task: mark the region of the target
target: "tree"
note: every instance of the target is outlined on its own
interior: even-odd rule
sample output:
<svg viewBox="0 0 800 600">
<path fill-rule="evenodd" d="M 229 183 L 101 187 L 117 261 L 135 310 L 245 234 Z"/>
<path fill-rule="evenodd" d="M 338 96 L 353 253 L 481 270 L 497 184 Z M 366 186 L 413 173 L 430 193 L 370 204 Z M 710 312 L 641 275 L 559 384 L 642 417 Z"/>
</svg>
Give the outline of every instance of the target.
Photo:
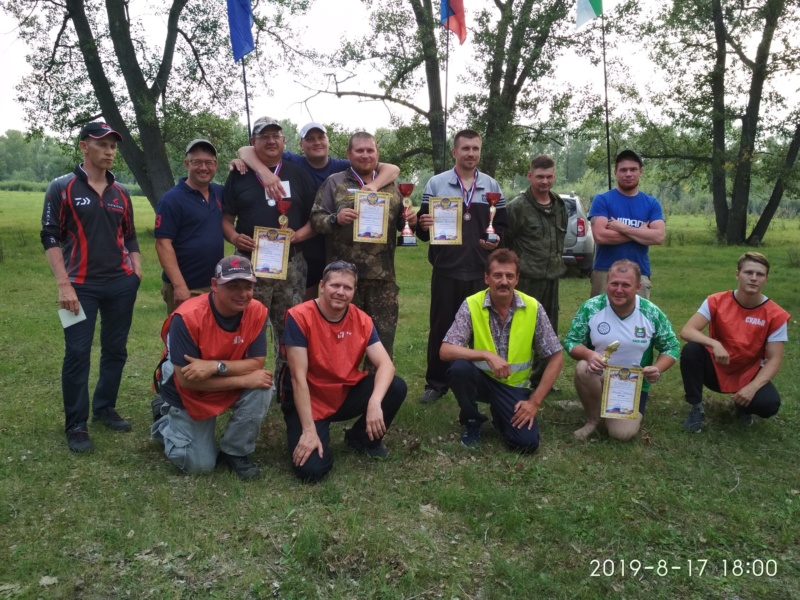
<svg viewBox="0 0 800 600">
<path fill-rule="evenodd" d="M 529 119 L 539 109 L 550 114 L 563 113 L 564 94 L 540 95 L 533 85 L 552 73 L 554 60 L 561 50 L 578 42 L 577 38 L 567 31 L 573 26 L 566 17 L 571 4 L 564 0 L 495 0 L 493 9 L 482 9 L 470 25 L 476 56 L 472 78 L 482 83 L 457 99 L 458 110 L 467 124 L 481 129 L 484 133 L 483 170 L 492 175 L 506 157 L 511 137 L 529 140 L 545 137 L 547 130 L 541 126 L 519 127 L 514 125 L 520 118 Z M 397 147 L 397 155 L 407 159 L 425 153 L 436 173 L 444 169 L 448 152 L 446 141 L 441 75 L 447 33 L 438 25 L 438 14 L 431 0 L 364 0 L 370 9 L 371 34 L 362 40 L 346 42 L 330 61 L 337 70 L 326 73 L 328 85 L 315 92 L 379 101 L 411 110 L 416 115 L 409 124 L 395 116 L 398 138 L 410 144 L 402 151 Z M 373 73 L 378 75 L 378 90 L 373 92 L 348 88 L 356 74 Z M 414 102 L 415 95 L 424 88 L 427 93 L 427 108 Z M 423 128 L 427 129 L 425 143 L 421 145 Z M 552 105 L 556 106 L 556 112 L 545 111 Z"/>
<path fill-rule="evenodd" d="M 34 132 L 50 127 L 74 142 L 75 131 L 84 123 L 102 118 L 123 135 L 120 153 L 153 207 L 162 194 L 175 184 L 167 146 L 179 147 L 188 140 L 206 133 L 202 126 L 209 113 L 233 114 L 239 112 L 241 95 L 237 69 L 233 68 L 224 3 L 205 0 L 174 0 L 148 3 L 137 2 L 135 15 L 129 0 L 1 0 L 0 7 L 19 21 L 20 34 L 31 50 L 27 58 L 34 71 L 18 87 L 19 97 Z M 270 2 L 270 20 L 257 19 L 260 31 L 269 33 L 269 23 L 283 20 L 284 12 L 304 9 L 305 0 Z M 291 34 L 284 25 L 278 52 L 285 52 L 285 60 L 292 60 L 294 54 L 286 38 Z M 178 115 L 187 128 L 168 132 L 165 122 Z M 155 30 L 163 29 L 159 17 L 166 23 L 162 45 L 154 45 Z"/>
<path fill-rule="evenodd" d="M 789 111 L 790 104 L 778 78 L 797 71 L 799 50 L 796 33 L 800 20 L 795 2 L 785 0 L 756 0 L 749 2 L 729 0 L 676 0 L 666 6 L 646 30 L 655 42 L 651 56 L 668 74 L 669 91 L 655 98 L 662 119 L 694 142 L 690 145 L 672 145 L 661 143 L 669 137 L 657 135 L 661 126 L 639 113 L 651 134 L 648 153 L 653 157 L 702 163 L 708 166 L 718 234 L 730 244 L 745 243 L 748 210 L 754 172 L 760 168 L 765 139 L 772 133 L 792 137 L 798 115 Z M 760 243 L 785 189 L 777 183 L 769 204 L 771 208 L 749 238 L 750 243 Z M 793 167 L 797 152 L 789 142 L 784 149 L 783 173 L 786 178 Z"/>
</svg>

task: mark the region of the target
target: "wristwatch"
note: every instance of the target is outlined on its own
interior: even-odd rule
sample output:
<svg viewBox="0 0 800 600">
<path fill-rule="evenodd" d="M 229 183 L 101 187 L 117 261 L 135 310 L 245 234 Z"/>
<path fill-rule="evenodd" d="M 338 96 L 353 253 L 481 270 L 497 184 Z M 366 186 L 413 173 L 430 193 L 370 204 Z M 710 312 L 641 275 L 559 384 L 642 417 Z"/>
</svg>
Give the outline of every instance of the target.
<svg viewBox="0 0 800 600">
<path fill-rule="evenodd" d="M 220 361 L 218 361 L 217 366 L 217 374 L 219 375 L 223 375 L 227 372 L 228 368 L 227 365 Z"/>
<path fill-rule="evenodd" d="M 333 226 L 337 224 L 338 222 L 338 213 L 333 213 L 329 215 L 328 220 L 330 225 Z"/>
</svg>

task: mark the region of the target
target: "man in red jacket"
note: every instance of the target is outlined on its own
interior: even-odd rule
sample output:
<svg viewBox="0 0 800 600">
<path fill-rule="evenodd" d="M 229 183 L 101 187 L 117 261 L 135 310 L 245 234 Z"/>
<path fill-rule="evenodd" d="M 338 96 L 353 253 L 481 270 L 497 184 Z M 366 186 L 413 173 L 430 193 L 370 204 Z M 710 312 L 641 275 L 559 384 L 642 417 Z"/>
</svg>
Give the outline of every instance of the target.
<svg viewBox="0 0 800 600">
<path fill-rule="evenodd" d="M 703 424 L 702 391 L 704 385 L 715 392 L 730 393 L 739 419 L 745 425 L 752 425 L 754 414 L 765 419 L 776 414 L 780 406 L 780 395 L 771 380 L 777 375 L 781 367 L 788 328 L 789 313 L 763 294 L 770 267 L 769 261 L 760 253 L 748 252 L 740 257 L 736 272 L 737 290 L 715 293 L 708 297 L 683 328 L 680 335 L 687 342 L 681 353 L 681 372 L 687 402 L 692 406 L 683 427 L 692 432 L 701 432 Z M 708 335 L 703 333 L 708 325 Z"/>
<path fill-rule="evenodd" d="M 300 479 L 311 482 L 320 480 L 333 466 L 329 429 L 330 422 L 358 418 L 350 429 L 345 432 L 345 442 L 353 449 L 374 458 L 385 458 L 389 454 L 381 442 L 407 394 L 406 382 L 396 376 L 393 362 L 380 340 L 371 318 L 351 303 L 357 286 L 357 266 L 344 261 L 335 261 L 324 268 L 319 297 L 291 308 L 287 312 L 282 344 L 288 363 L 292 385 L 287 385 L 284 373 L 282 406 L 294 471 Z M 374 375 L 359 369 L 365 355 L 376 368 Z"/>
<path fill-rule="evenodd" d="M 244 480 L 258 476 L 259 470 L 249 457 L 255 447 L 255 442 L 272 397 L 272 373 L 263 369 L 266 352 L 267 309 L 260 302 L 253 300 L 254 276 L 250 262 L 245 257 L 229 256 L 218 262 L 211 284 L 211 292 L 190 299 L 181 304 L 164 323 L 162 335 L 166 348 L 166 359 L 161 368 L 162 377 L 160 392 L 153 401 L 154 423 L 151 429 L 152 438 L 164 444 L 166 457 L 181 470 L 192 473 L 212 470 L 217 463 L 223 463 Z M 232 414 L 217 449 L 214 439 L 216 416 L 232 408 Z"/>
</svg>

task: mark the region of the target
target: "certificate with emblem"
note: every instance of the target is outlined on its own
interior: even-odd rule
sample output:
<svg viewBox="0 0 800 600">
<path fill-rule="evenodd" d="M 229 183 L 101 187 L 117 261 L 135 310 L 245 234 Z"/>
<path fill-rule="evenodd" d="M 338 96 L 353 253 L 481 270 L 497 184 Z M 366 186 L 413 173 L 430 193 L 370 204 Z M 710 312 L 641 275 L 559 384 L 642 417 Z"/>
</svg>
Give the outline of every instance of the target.
<svg viewBox="0 0 800 600">
<path fill-rule="evenodd" d="M 625 419 L 637 419 L 641 391 L 644 378 L 641 367 L 625 367 L 608 365 L 604 371 L 604 377 L 600 416 L 604 418 Z"/>
<path fill-rule="evenodd" d="M 357 213 L 353 229 L 353 242 L 385 244 L 388 242 L 388 231 L 389 211 L 392 195 L 387 193 L 359 191 L 355 192 L 355 202 L 354 207 Z"/>
<path fill-rule="evenodd" d="M 253 236 L 255 241 L 255 248 L 252 254 L 251 261 L 256 277 L 284 280 L 287 278 L 291 231 L 289 230 L 261 227 L 255 227 Z"/>
<path fill-rule="evenodd" d="M 462 245 L 462 197 L 430 197 L 429 202 L 429 211 L 433 218 L 433 225 L 431 229 L 430 245 Z"/>
</svg>

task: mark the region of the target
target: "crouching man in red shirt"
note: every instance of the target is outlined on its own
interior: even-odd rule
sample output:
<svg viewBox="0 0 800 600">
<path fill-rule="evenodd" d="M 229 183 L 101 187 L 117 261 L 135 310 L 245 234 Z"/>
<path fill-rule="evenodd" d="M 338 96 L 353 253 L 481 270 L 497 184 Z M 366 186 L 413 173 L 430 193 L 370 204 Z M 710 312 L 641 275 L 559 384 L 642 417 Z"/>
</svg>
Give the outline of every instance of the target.
<svg viewBox="0 0 800 600">
<path fill-rule="evenodd" d="M 379 338 L 371 318 L 351 303 L 357 284 L 357 270 L 355 265 L 340 260 L 325 266 L 318 298 L 288 309 L 282 343 L 288 364 L 288 373 L 281 375 L 283 395 L 282 406 L 294 471 L 301 480 L 312 482 L 322 479 L 333 466 L 329 429 L 330 422 L 358 419 L 345 433 L 345 441 L 350 448 L 374 458 L 386 458 L 389 453 L 381 442 L 406 396 L 407 390 L 405 382 L 395 374 L 395 367 Z M 377 369 L 374 375 L 359 369 L 365 355 Z"/>
<path fill-rule="evenodd" d="M 210 471 L 221 462 L 244 480 L 258 477 L 260 468 L 249 459 L 272 396 L 272 373 L 263 369 L 266 352 L 267 309 L 252 297 L 255 279 L 250 261 L 240 256 L 227 256 L 218 263 L 211 284 L 211 291 L 183 302 L 164 323 L 162 335 L 166 348 L 166 360 L 162 363 L 160 392 L 152 402 L 154 421 L 151 431 L 152 438 L 163 444 L 167 458 L 181 470 L 191 473 Z M 219 443 L 219 453 L 214 439 L 216 417 L 231 408 L 232 414 Z"/>
</svg>

